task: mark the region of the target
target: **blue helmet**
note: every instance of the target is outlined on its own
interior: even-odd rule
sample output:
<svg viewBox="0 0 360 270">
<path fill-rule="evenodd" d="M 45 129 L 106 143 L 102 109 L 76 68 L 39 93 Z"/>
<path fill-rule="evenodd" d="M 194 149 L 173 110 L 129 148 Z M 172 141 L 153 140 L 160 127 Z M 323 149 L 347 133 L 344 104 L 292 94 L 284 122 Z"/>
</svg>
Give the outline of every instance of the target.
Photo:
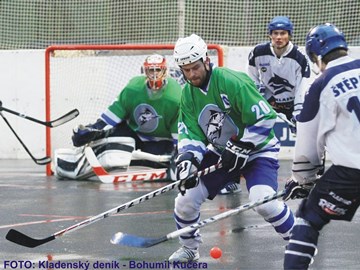
<svg viewBox="0 0 360 270">
<path fill-rule="evenodd" d="M 348 46 L 343 33 L 335 26 L 331 24 L 327 23 L 325 24 L 319 25 L 315 27 L 310 30 L 306 37 L 306 42 L 305 46 L 306 48 L 306 52 L 310 59 L 311 59 L 312 54 L 323 57 L 330 52 L 335 49 L 339 48 L 348 49 Z"/>
<path fill-rule="evenodd" d="M 291 36 L 293 33 L 293 25 L 289 18 L 285 16 L 275 16 L 268 25 L 268 33 L 271 34 L 273 30 L 284 30 L 288 31 Z"/>
</svg>

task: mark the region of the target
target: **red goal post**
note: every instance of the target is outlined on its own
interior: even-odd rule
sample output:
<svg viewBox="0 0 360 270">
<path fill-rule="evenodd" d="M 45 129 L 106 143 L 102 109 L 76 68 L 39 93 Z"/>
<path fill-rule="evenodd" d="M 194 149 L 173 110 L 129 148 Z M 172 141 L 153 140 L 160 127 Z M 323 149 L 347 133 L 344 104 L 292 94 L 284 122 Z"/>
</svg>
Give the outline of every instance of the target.
<svg viewBox="0 0 360 270">
<path fill-rule="evenodd" d="M 79 124 L 88 124 L 96 121 L 102 112 L 109 106 L 129 80 L 133 77 L 141 74 L 141 68 L 146 56 L 155 53 L 161 54 L 166 57 L 170 74 L 180 74 L 178 67 L 173 60 L 172 53 L 174 48 L 174 44 L 124 44 L 122 45 L 54 45 L 47 48 L 45 52 L 45 85 L 46 121 L 50 121 L 70 110 L 77 108 L 80 112 L 79 117 L 61 126 L 54 128 L 46 128 L 46 155 L 54 158 L 54 149 L 61 148 L 72 148 L 71 139 L 73 127 Z M 222 47 L 217 44 L 208 44 L 208 53 L 213 63 L 217 66 L 224 66 L 224 53 Z M 53 162 L 47 165 L 46 172 L 48 176 L 53 174 Z"/>
</svg>

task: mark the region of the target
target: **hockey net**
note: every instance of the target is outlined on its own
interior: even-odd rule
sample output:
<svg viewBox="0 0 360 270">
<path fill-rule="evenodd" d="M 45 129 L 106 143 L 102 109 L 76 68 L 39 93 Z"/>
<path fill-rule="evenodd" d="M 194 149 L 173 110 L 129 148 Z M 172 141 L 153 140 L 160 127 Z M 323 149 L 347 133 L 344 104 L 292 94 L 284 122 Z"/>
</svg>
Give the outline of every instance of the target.
<svg viewBox="0 0 360 270">
<path fill-rule="evenodd" d="M 168 44 L 146 45 L 129 44 L 125 45 L 69 45 L 51 46 L 46 49 L 45 55 L 46 89 L 46 119 L 49 121 L 75 108 L 79 110 L 80 114 L 75 120 L 58 127 L 46 130 L 46 155 L 53 157 L 55 148 L 72 148 L 72 129 L 79 124 L 85 125 L 96 121 L 99 117 L 115 99 L 131 78 L 142 73 L 142 66 L 145 59 L 148 55 L 155 53 L 163 55 L 167 60 L 169 75 L 177 80 L 181 84 L 185 83 L 183 76 L 172 56 L 174 45 Z M 223 66 L 223 52 L 220 45 L 210 44 L 208 50 L 211 61 L 218 66 Z M 47 175 L 51 175 L 53 171 L 52 164 L 48 164 L 47 169 Z"/>
<path fill-rule="evenodd" d="M 305 37 L 310 28 L 318 24 L 327 22 L 335 24 L 345 33 L 349 45 L 360 46 L 360 16 L 356 15 L 360 13 L 360 0 L 354 0 L 303 0 L 299 1 L 283 0 L 176 0 L 169 1 L 151 0 L 122 1 L 106 0 L 97 1 L 75 0 L 53 0 L 49 1 L 39 0 L 13 0 L 11 1 L 1 1 L 0 18 L 1 37 L 0 44 L 1 49 L 36 49 L 45 48 L 51 44 L 154 44 L 174 43 L 178 38 L 195 33 L 199 34 L 208 43 L 214 43 L 229 46 L 253 46 L 260 42 L 268 40 L 267 33 L 267 25 L 272 17 L 280 15 L 289 16 L 294 24 L 294 31 L 293 42 L 304 47 Z"/>
</svg>

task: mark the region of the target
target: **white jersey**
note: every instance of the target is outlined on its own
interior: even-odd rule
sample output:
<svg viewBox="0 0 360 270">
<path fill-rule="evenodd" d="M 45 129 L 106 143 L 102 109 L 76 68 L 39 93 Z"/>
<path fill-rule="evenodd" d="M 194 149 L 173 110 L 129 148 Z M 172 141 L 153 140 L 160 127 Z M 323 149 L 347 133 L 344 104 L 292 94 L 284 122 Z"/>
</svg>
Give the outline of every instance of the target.
<svg viewBox="0 0 360 270">
<path fill-rule="evenodd" d="M 284 104 L 289 103 L 293 106 L 294 115 L 298 114 L 302 108 L 303 96 L 309 85 L 310 71 L 310 66 L 307 57 L 301 52 L 297 46 L 289 42 L 287 49 L 280 58 L 277 57 L 270 42 L 258 45 L 249 53 L 248 73 L 257 85 L 261 85 L 265 87 L 264 98 L 269 100 L 272 96 L 277 104 Z"/>
<path fill-rule="evenodd" d="M 298 117 L 297 130 L 297 139 L 295 147 L 295 151 L 293 171 L 295 177 L 297 173 L 301 176 L 298 180 L 310 175 L 310 171 L 321 164 L 321 160 L 325 147 L 329 154 L 333 164 L 356 169 L 360 169 L 360 60 L 355 60 L 347 56 L 345 56 L 329 62 L 321 76 L 314 81 L 305 97 L 303 109 Z"/>
</svg>

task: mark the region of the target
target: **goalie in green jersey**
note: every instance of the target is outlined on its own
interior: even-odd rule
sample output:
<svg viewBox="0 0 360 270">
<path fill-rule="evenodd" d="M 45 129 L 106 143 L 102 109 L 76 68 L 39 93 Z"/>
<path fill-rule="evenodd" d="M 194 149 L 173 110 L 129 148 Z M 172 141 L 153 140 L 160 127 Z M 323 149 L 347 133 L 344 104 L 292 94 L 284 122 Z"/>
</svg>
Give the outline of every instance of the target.
<svg viewBox="0 0 360 270">
<path fill-rule="evenodd" d="M 175 153 L 177 141 L 177 123 L 181 93 L 181 86 L 177 81 L 169 76 L 165 57 L 154 53 L 146 58 L 143 65 L 144 75 L 134 76 L 120 93 L 117 99 L 105 110 L 94 124 L 80 125 L 74 129 L 72 139 L 75 149 L 76 158 L 71 157 L 71 161 L 63 160 L 69 156 L 68 150 L 64 155 L 58 152 L 57 161 L 57 175 L 69 178 L 80 178 L 84 175 L 86 170 L 92 170 L 85 164 L 79 164 L 87 161 L 83 157 L 83 146 L 87 144 L 93 144 L 93 149 L 103 167 L 110 169 L 114 167 L 126 167 L 130 165 L 135 165 L 156 167 L 163 166 L 146 160 L 131 160 L 131 153 L 135 149 L 155 155 L 169 155 Z"/>
<path fill-rule="evenodd" d="M 250 200 L 254 201 L 275 193 L 278 187 L 277 181 L 279 164 L 278 155 L 280 146 L 273 129 L 277 115 L 258 91 L 253 81 L 247 74 L 220 67 L 214 68 L 207 54 L 207 45 L 200 36 L 192 35 L 178 40 L 174 49 L 174 57 L 176 62 L 180 67 L 187 82 L 182 92 L 178 128 L 178 155 L 175 160 L 176 166 L 176 177 L 181 180 L 179 187 L 180 192 L 175 199 L 174 217 L 178 229 L 199 222 L 200 218 L 200 207 L 208 199 L 213 199 L 229 180 L 236 179 L 241 175 L 245 178 Z M 287 240 L 294 223 L 293 214 L 284 202 L 275 200 L 260 206 L 256 210 L 267 222 L 271 223 L 275 230 L 283 239 Z M 171 255 L 168 260 L 186 262 L 199 259 L 199 246 L 202 240 L 198 230 L 179 236 L 182 247 Z M 196 171 L 204 169 L 219 162 L 223 163 L 223 168 L 199 178 L 190 176 Z"/>
</svg>

